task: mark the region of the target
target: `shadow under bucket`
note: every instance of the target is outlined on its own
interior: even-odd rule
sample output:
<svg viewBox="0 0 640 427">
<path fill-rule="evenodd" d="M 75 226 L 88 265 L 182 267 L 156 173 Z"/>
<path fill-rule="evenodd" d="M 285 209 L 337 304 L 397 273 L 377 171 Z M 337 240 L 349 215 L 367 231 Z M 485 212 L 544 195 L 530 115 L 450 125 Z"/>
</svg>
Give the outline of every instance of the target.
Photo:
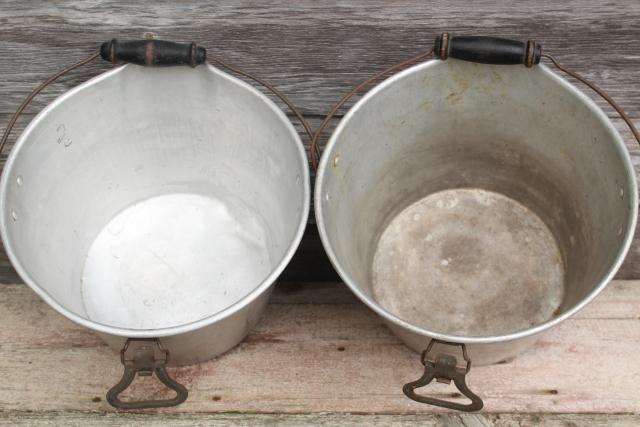
<svg viewBox="0 0 640 427">
<path fill-rule="evenodd" d="M 463 390 L 466 360 L 476 366 L 509 360 L 530 346 L 543 332 L 581 309 L 605 287 L 620 265 L 630 245 L 636 223 L 637 203 L 635 174 L 627 150 L 609 119 L 587 96 L 540 64 L 532 67 L 481 64 L 451 59 L 427 61 L 397 74 L 372 89 L 346 114 L 329 140 L 318 169 L 315 196 L 316 217 L 322 241 L 337 272 L 356 295 L 384 319 L 390 328 L 412 349 L 425 352 L 422 359 L 438 354 L 433 365 L 459 376 L 455 383 Z M 480 410 L 482 401 L 466 406 L 425 398 L 422 402 L 464 410 Z M 434 378 L 431 370 L 420 386 Z"/>
</svg>

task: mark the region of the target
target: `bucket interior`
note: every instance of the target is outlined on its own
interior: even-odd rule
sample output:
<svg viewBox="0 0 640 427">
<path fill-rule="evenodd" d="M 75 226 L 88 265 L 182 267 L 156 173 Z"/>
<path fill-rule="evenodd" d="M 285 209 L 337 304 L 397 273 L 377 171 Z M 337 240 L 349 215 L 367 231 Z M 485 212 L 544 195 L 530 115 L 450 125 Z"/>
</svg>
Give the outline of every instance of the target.
<svg viewBox="0 0 640 427">
<path fill-rule="evenodd" d="M 590 101 L 544 67 L 490 66 L 452 60 L 423 63 L 388 80 L 365 97 L 343 120 L 329 144 L 320 173 L 317 198 L 320 225 L 334 262 L 343 277 L 366 301 L 425 331 L 464 337 L 489 337 L 522 331 L 551 320 L 584 301 L 615 269 L 633 231 L 636 195 L 633 172 L 622 142 L 602 112 Z"/>
<path fill-rule="evenodd" d="M 210 66 L 151 68 L 129 65 L 102 75 L 63 96 L 36 118 L 17 145 L 4 177 L 3 213 L 5 240 L 20 274 L 66 310 L 82 318 L 108 326 L 136 330 L 170 328 L 206 318 L 242 300 L 288 261 L 306 220 L 308 189 L 305 156 L 292 125 L 277 107 L 256 90 Z"/>
</svg>

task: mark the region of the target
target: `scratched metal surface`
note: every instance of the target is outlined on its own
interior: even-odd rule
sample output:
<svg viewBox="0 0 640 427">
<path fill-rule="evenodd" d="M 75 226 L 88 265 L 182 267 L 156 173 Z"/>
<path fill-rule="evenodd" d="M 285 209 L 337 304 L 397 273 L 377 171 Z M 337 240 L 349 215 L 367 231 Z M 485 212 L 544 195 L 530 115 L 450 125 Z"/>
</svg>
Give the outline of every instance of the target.
<svg viewBox="0 0 640 427">
<path fill-rule="evenodd" d="M 209 55 L 218 56 L 271 82 L 291 97 L 315 128 L 334 102 L 353 85 L 383 67 L 403 59 L 431 44 L 434 36 L 443 30 L 459 34 L 480 34 L 536 40 L 565 63 L 597 82 L 623 105 L 638 126 L 640 114 L 640 44 L 640 3 L 633 1 L 582 1 L 521 3 L 513 1 L 476 1 L 471 8 L 468 3 L 442 0 L 432 2 L 408 1 L 385 2 L 337 1 L 322 3 L 310 0 L 296 2 L 294 6 L 283 0 L 258 3 L 225 1 L 212 3 L 203 0 L 186 4 L 168 1 L 155 2 L 152 6 L 145 2 L 63 0 L 54 4 L 29 0 L 4 0 L 0 6 L 0 131 L 6 125 L 11 113 L 29 91 L 53 72 L 85 56 L 102 42 L 112 38 L 136 38 L 150 30 L 160 38 L 198 42 L 209 49 Z M 297 254 L 283 276 L 283 280 L 324 281 L 338 279 L 324 255 L 312 217 L 305 238 Z M 19 123 L 11 140 L 15 138 L 37 111 L 61 93 L 109 67 L 107 63 L 97 62 L 55 83 L 33 103 Z M 617 279 L 640 278 L 640 245 L 637 238 Z M 591 96 L 607 112 L 626 140 L 635 164 L 640 166 L 640 152 L 623 123 L 602 101 Z M 20 282 L 4 254 L 0 251 L 0 283 Z"/>
</svg>

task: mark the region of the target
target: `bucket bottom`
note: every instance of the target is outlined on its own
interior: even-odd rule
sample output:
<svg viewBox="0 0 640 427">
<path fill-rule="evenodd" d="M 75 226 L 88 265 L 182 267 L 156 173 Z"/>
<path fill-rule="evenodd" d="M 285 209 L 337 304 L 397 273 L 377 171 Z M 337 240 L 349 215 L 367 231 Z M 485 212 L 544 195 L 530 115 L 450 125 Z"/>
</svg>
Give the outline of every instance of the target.
<svg viewBox="0 0 640 427">
<path fill-rule="evenodd" d="M 410 205 L 391 220 L 381 234 L 375 252 L 372 269 L 373 295 L 382 307 L 405 321 L 428 330 L 444 334 L 466 336 L 484 336 L 499 335 L 523 330 L 552 318 L 562 302 L 564 290 L 564 266 L 557 243 L 552 233 L 536 214 L 518 202 L 500 194 L 480 189 L 465 188 L 441 191 L 430 195 Z"/>
<path fill-rule="evenodd" d="M 195 321 L 213 315 L 238 301 L 258 286 L 271 272 L 271 263 L 267 246 L 268 238 L 263 222 L 258 214 L 239 202 L 199 194 L 177 193 L 156 196 L 129 206 L 110 220 L 92 243 L 85 260 L 82 277 L 82 298 L 87 315 L 91 320 L 111 326 L 135 329 L 150 329 L 171 327 Z"/>
</svg>

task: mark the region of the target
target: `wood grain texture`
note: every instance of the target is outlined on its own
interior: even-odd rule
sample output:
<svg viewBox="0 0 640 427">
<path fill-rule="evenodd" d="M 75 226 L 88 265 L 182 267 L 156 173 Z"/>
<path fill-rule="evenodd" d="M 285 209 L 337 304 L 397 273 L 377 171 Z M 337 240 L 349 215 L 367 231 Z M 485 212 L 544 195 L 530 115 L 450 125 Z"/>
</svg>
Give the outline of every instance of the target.
<svg viewBox="0 0 640 427">
<path fill-rule="evenodd" d="M 486 411 L 522 413 L 458 415 L 442 414 L 404 399 L 399 386 L 421 373 L 417 356 L 401 344 L 344 286 L 327 282 L 337 278 L 324 254 L 311 216 L 307 234 L 282 279 L 324 281 L 304 286 L 294 282 L 279 284 L 263 320 L 242 345 L 212 362 L 172 372 L 192 390 L 188 404 L 162 413 L 117 414 L 104 401 L 104 393 L 122 374 L 116 355 L 91 333 L 59 316 L 24 286 L 9 285 L 0 288 L 0 425 L 280 425 L 365 425 L 510 426 L 639 425 L 640 398 L 636 383 L 640 370 L 636 352 L 640 339 L 640 282 L 614 282 L 598 299 L 579 315 L 554 329 L 531 351 L 509 364 L 473 369 L 468 383 L 486 398 Z M 0 132 L 23 97 L 51 73 L 82 58 L 109 38 L 138 38 L 148 30 L 160 38 L 198 42 L 214 54 L 269 81 L 289 95 L 315 128 L 334 102 L 353 85 L 380 69 L 431 45 L 434 35 L 444 30 L 459 34 L 479 34 L 537 40 L 549 52 L 607 90 L 640 126 L 640 25 L 639 1 L 552 1 L 528 2 L 482 0 L 471 3 L 459 1 L 315 1 L 207 2 L 145 2 L 60 0 L 54 3 L 31 0 L 4 0 L 0 6 Z M 98 62 L 58 81 L 38 98 L 19 122 L 11 142 L 42 107 L 67 90 L 111 66 Z M 640 151 L 622 122 L 604 102 L 587 92 L 607 113 L 627 143 L 636 169 L 640 171 Z M 640 237 L 637 233 L 633 246 L 617 278 L 640 279 Z M 20 282 L 4 254 L 0 250 L 0 283 Z M 135 393 L 162 393 L 155 383 L 146 381 L 134 389 Z M 323 142 L 348 107 L 341 110 L 322 138 Z M 441 386 L 435 392 L 448 397 L 455 390 Z M 604 415 L 591 412 L 622 412 L 628 415 Z"/>
<path fill-rule="evenodd" d="M 0 8 L 0 129 L 4 129 L 10 114 L 30 90 L 55 71 L 87 55 L 102 42 L 114 38 L 139 38 L 144 32 L 151 31 L 158 37 L 180 41 L 196 41 L 209 49 L 209 55 L 220 57 L 269 81 L 285 92 L 304 113 L 315 129 L 332 104 L 353 85 L 378 70 L 430 46 L 435 35 L 444 30 L 459 34 L 479 34 L 537 40 L 560 60 L 599 84 L 623 106 L 636 123 L 640 126 L 640 43 L 640 3 L 635 1 L 600 2 L 595 0 L 558 2 L 547 0 L 533 3 L 487 0 L 470 3 L 459 1 L 334 1 L 325 3 L 308 0 L 292 3 L 280 0 L 256 2 L 210 2 L 202 0 L 187 4 L 165 0 L 151 4 L 117 0 L 99 1 L 66 0 L 53 3 L 18 0 L 4 0 Z M 310 226 L 297 255 L 283 275 L 283 281 L 336 280 L 337 276 L 325 256 L 314 226 Z M 39 109 L 70 88 L 109 68 L 109 64 L 98 61 L 55 83 L 36 99 L 18 125 L 11 142 Z M 640 243 L 637 237 L 617 279 L 640 279 Z M 622 122 L 604 102 L 588 94 L 607 112 L 628 144 L 636 169 L 640 170 L 640 151 Z M 0 253 L 0 282 L 15 282 L 17 278 L 4 253 Z M 328 129 L 323 142 L 335 125 L 337 118 Z"/>
<path fill-rule="evenodd" d="M 421 374 L 419 358 L 390 333 L 379 317 L 364 307 L 341 285 L 327 285 L 319 293 L 315 285 L 304 285 L 279 287 L 261 322 L 239 346 L 214 360 L 198 365 L 170 370 L 190 391 L 189 400 L 181 406 L 161 411 L 169 413 L 234 412 L 303 414 L 320 412 L 357 414 L 372 413 L 393 415 L 438 413 L 442 410 L 410 401 L 401 393 L 401 385 Z M 544 335 L 534 348 L 510 363 L 472 369 L 467 383 L 485 399 L 485 413 L 640 413 L 640 397 L 636 382 L 640 372 L 637 351 L 640 340 L 640 282 L 614 281 L 589 307 Z M 118 356 L 91 332 L 72 323 L 56 313 L 25 286 L 7 285 L 0 290 L 0 325 L 9 325 L 0 329 L 0 405 L 4 411 L 113 411 L 104 400 L 105 391 L 118 380 L 122 370 Z M 164 391 L 153 378 L 145 378 L 136 382 L 131 394 L 135 396 L 164 396 Z M 459 400 L 454 387 L 439 384 L 430 389 L 434 395 Z"/>
<path fill-rule="evenodd" d="M 172 414 L 109 413 L 97 412 L 54 411 L 32 412 L 6 411 L 0 413 L 0 426 L 17 426 L 22 425 L 38 427 L 54 426 L 83 427 L 88 425 L 112 427 L 126 425 L 133 425 L 141 427 L 162 426 L 186 427 L 211 426 L 241 426 L 248 425 L 260 427 L 275 426 L 290 427 L 309 426 L 332 427 L 359 427 L 364 425 L 376 427 L 395 427 L 410 426 L 437 427 L 527 427 L 535 426 L 562 427 L 590 426 L 595 427 L 636 427 L 640 421 L 640 415 L 610 414 L 505 414 L 501 415 L 471 414 L 451 415 L 447 414 L 393 415 L 317 414 L 258 414 L 226 413 L 206 414 L 194 413 Z"/>
<path fill-rule="evenodd" d="M 183 41 L 195 40 L 208 47 L 211 55 L 217 55 L 257 73 L 283 89 L 308 115 L 324 114 L 332 103 L 352 85 L 377 70 L 430 46 L 435 35 L 445 29 L 455 33 L 482 34 L 537 40 L 567 64 L 577 67 L 588 76 L 599 82 L 625 105 L 633 118 L 639 115 L 640 88 L 633 85 L 640 48 L 637 43 L 640 30 L 636 24 L 640 11 L 640 4 L 630 1 L 608 2 L 575 0 L 559 3 L 550 0 L 526 4 L 514 1 L 476 1 L 471 8 L 468 2 L 438 0 L 427 3 L 415 1 L 336 1 L 323 3 L 307 0 L 292 5 L 284 1 L 242 2 L 209 2 L 202 0 L 185 4 L 166 1 L 149 4 L 117 0 L 95 1 L 66 0 L 53 4 L 10 0 L 4 2 L 0 13 L 2 42 L 0 69 L 4 86 L 0 112 L 10 112 L 26 90 L 56 69 L 76 60 L 110 38 L 137 38 L 147 31 L 153 31 L 158 37 Z M 84 75 L 78 73 L 56 88 L 61 91 L 84 80 L 87 76 L 110 66 L 98 63 L 89 68 Z M 40 107 L 51 97 L 40 100 Z"/>
</svg>

